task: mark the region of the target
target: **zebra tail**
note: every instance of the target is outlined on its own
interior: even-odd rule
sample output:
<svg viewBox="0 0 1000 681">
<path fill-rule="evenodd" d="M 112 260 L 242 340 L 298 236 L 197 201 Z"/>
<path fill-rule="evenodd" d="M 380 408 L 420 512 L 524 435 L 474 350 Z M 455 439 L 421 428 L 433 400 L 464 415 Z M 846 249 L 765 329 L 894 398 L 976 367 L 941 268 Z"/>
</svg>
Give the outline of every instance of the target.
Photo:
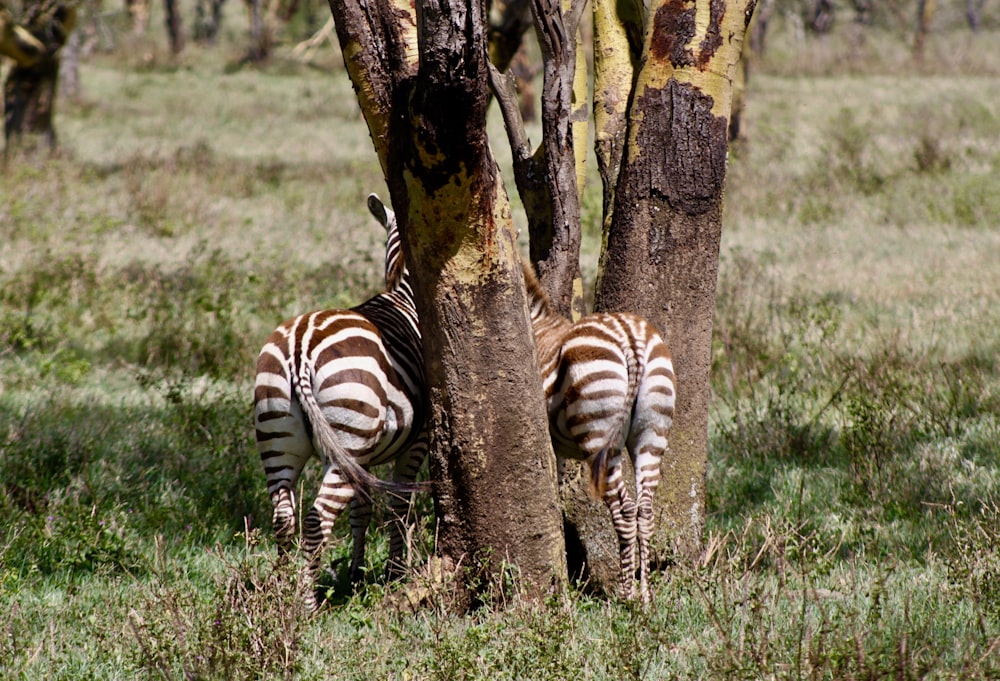
<svg viewBox="0 0 1000 681">
<path fill-rule="evenodd" d="M 627 391 L 623 409 L 618 415 L 617 421 L 608 441 L 608 447 L 600 451 L 591 464 L 591 473 L 590 490 L 595 500 L 602 500 L 607 488 L 607 476 L 609 453 L 623 438 L 626 418 L 632 413 L 639 390 L 641 373 L 638 358 L 644 356 L 643 348 L 632 346 L 639 341 L 633 339 L 633 343 L 624 344 L 621 348 L 625 357 L 627 372 Z"/>
<path fill-rule="evenodd" d="M 382 480 L 360 465 L 354 457 L 344 449 L 322 411 L 314 394 L 311 371 L 304 367 L 299 373 L 299 401 L 311 426 L 319 449 L 326 460 L 334 464 L 356 492 L 366 499 L 371 500 L 373 490 L 380 490 L 391 494 L 406 495 L 416 491 L 424 491 L 429 486 L 425 483 L 410 483 Z"/>
<path fill-rule="evenodd" d="M 598 453 L 591 465 L 591 472 L 589 490 L 593 499 L 597 501 L 601 500 L 606 492 L 607 486 L 608 448 L 604 448 Z"/>
</svg>

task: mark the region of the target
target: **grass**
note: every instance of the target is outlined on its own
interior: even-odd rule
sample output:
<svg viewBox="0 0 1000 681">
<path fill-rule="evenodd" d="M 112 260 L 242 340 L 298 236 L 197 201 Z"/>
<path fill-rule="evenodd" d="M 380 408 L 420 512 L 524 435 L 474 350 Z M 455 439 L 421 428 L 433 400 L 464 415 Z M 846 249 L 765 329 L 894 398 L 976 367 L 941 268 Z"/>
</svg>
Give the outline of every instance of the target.
<svg viewBox="0 0 1000 681">
<path fill-rule="evenodd" d="M 60 102 L 57 124 L 64 151 L 55 159 L 10 163 L 0 171 L 0 601 L 0 678 L 603 679 L 966 679 L 1000 677 L 1000 373 L 995 329 L 1000 328 L 1000 211 L 994 179 L 1000 171 L 997 60 L 963 32 L 943 34 L 928 54 L 958 45 L 945 64 L 915 70 L 897 43 L 868 41 L 878 60 L 839 59 L 856 45 L 853 28 L 795 46 L 788 34 L 774 33 L 766 61 L 752 74 L 742 139 L 731 150 L 715 337 L 705 556 L 657 577 L 655 607 L 646 610 L 569 591 L 541 603 L 524 602 L 502 585 L 508 604 L 456 619 L 442 593 L 414 613 L 396 591 L 378 580 L 387 551 L 385 532 L 375 530 L 364 589 L 350 590 L 341 571 L 324 579 L 334 606 L 313 619 L 300 616 L 287 567 L 277 562 L 269 528 L 270 509 L 254 449 L 249 400 L 253 355 L 279 320 L 311 308 L 352 305 L 380 286 L 382 232 L 365 213 L 364 196 L 381 189 L 381 176 L 345 75 L 328 52 L 313 69 L 286 60 L 290 37 L 263 71 L 229 69 L 239 50 L 238 13 L 230 6 L 229 34 L 218 49 L 192 47 L 175 62 L 153 39 L 140 50 L 94 55 L 81 66 L 82 99 Z M 585 198 L 585 276 L 593 282 L 599 190 L 593 181 Z M 344 566 L 348 541 L 331 551 L 335 566 Z"/>
</svg>

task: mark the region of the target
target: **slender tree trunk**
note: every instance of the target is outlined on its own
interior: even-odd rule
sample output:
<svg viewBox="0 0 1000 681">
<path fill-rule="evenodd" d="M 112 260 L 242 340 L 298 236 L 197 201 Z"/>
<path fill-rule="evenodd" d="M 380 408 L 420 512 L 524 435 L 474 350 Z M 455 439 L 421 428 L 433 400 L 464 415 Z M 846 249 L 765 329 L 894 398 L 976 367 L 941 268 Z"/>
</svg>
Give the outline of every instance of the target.
<svg viewBox="0 0 1000 681">
<path fill-rule="evenodd" d="M 668 455 L 663 459 L 662 483 L 656 504 L 658 553 L 675 549 L 689 558 L 700 550 L 704 519 L 712 323 L 715 302 L 732 83 L 746 28 L 754 7 L 753 0 L 695 0 L 693 6 L 668 0 L 652 7 L 644 44 L 644 57 L 631 105 L 625 151 L 615 195 L 614 208 L 598 289 L 597 307 L 602 310 L 627 310 L 645 315 L 659 327 L 674 357 L 678 399 Z"/>
<path fill-rule="evenodd" d="M 966 18 L 969 26 L 972 32 L 979 32 L 981 25 L 982 9 L 986 0 L 966 0 Z"/>
<path fill-rule="evenodd" d="M 936 0 L 918 0 L 917 7 L 917 15 L 916 28 L 913 51 L 914 59 L 918 62 L 922 62 L 924 58 L 926 42 L 936 9 L 937 4 Z"/>
<path fill-rule="evenodd" d="M 431 402 L 431 469 L 438 522 L 437 553 L 446 569 L 457 576 L 464 595 L 475 597 L 478 588 L 498 585 L 511 565 L 528 591 L 539 595 L 565 580 L 561 525 L 556 494 L 555 467 L 508 201 L 486 138 L 487 76 L 485 4 L 472 0 L 418 2 L 415 15 L 406 1 L 372 3 L 364 9 L 345 0 L 330 0 L 341 47 L 385 175 L 401 227 L 406 257 L 414 278 Z"/>
<path fill-rule="evenodd" d="M 183 51 L 185 44 L 185 39 L 182 19 L 178 5 L 178 0 L 164 0 L 165 18 L 165 26 L 170 44 L 171 52 L 176 55 Z"/>
</svg>

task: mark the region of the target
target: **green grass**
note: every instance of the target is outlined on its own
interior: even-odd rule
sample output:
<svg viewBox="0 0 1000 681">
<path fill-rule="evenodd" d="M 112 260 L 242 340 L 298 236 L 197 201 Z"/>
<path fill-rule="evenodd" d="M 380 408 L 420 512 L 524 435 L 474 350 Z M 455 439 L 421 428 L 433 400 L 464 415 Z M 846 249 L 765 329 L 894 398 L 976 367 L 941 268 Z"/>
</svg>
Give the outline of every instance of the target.
<svg viewBox="0 0 1000 681">
<path fill-rule="evenodd" d="M 918 72 L 906 60 L 905 43 L 870 39 L 859 48 L 853 27 L 800 45 L 780 31 L 750 82 L 743 139 L 731 149 L 715 336 L 705 557 L 656 577 L 655 606 L 647 610 L 570 591 L 538 604 L 523 601 L 506 585 L 495 585 L 508 603 L 459 618 L 448 613 L 448 593 L 437 593 L 417 612 L 379 578 L 387 550 L 385 532 L 375 528 L 365 587 L 352 593 L 341 570 L 324 578 L 333 607 L 313 619 L 300 616 L 288 568 L 276 560 L 249 407 L 254 353 L 276 322 L 304 310 L 357 303 L 380 286 L 382 231 L 364 211 L 365 195 L 385 188 L 350 86 L 330 49 L 312 69 L 284 59 L 296 36 L 285 34 L 275 62 L 259 71 L 230 68 L 240 51 L 242 10 L 233 6 L 220 48 L 191 48 L 176 61 L 156 41 L 91 57 L 81 68 L 82 98 L 60 102 L 57 123 L 63 150 L 58 159 L 11 162 L 0 171 L 0 630 L 0 679 L 246 678 L 443 679 L 916 679 L 1000 678 L 1000 249 L 998 60 L 984 45 L 997 34 L 941 33 L 928 49 L 949 59 Z M 593 282 L 600 191 L 594 180 L 584 196 L 585 276 Z M 490 128 L 501 164 L 509 162 L 496 118 Z M 330 554 L 341 569 L 348 554 L 343 538 Z M 418 553 L 429 552 L 428 522 Z M 419 587 L 431 570 L 412 576 Z"/>
</svg>

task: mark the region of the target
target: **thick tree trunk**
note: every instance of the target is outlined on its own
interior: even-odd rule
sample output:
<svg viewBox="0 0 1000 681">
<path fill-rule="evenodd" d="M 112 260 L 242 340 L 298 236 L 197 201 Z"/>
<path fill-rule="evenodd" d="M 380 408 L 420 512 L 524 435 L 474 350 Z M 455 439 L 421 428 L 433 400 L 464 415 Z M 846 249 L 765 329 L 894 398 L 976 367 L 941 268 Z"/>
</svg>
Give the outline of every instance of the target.
<svg viewBox="0 0 1000 681">
<path fill-rule="evenodd" d="M 0 56 L 8 57 L 21 66 L 29 66 L 42 56 L 45 50 L 45 46 L 27 30 L 16 22 L 4 3 L 0 0 Z"/>
<path fill-rule="evenodd" d="M 422 330 L 432 413 L 431 469 L 438 520 L 438 554 L 464 587 L 465 596 L 475 596 L 477 588 L 499 585 L 509 565 L 522 577 L 519 583 L 532 593 L 544 592 L 565 580 L 561 525 L 556 496 L 555 468 L 508 202 L 485 133 L 487 71 L 485 5 L 479 2 L 420 2 L 415 16 L 407 1 L 372 3 L 364 9 L 348 1 L 330 0 L 342 50 L 373 139 L 400 222 L 406 257 L 413 275 Z"/>
<path fill-rule="evenodd" d="M 6 154 L 15 149 L 30 150 L 32 137 L 43 139 L 49 151 L 54 151 L 56 146 L 56 134 L 53 120 L 60 64 L 59 51 L 74 28 L 76 20 L 76 7 L 54 2 L 31 6 L 24 19 L 24 27 L 44 46 L 44 51 L 36 58 L 25 65 L 16 64 L 9 72 L 4 85 L 4 105 Z"/>
<path fill-rule="evenodd" d="M 704 520 L 712 322 L 715 299 L 721 231 L 722 204 L 733 77 L 744 35 L 754 6 L 753 0 L 696 0 L 693 7 L 668 0 L 652 7 L 646 35 L 643 66 L 639 73 L 631 106 L 625 153 L 615 195 L 614 211 L 598 289 L 597 307 L 603 311 L 626 310 L 645 315 L 659 327 L 674 357 L 678 399 L 668 455 L 663 459 L 662 482 L 656 505 L 656 547 L 661 556 L 672 548 L 689 557 L 699 552 Z"/>
</svg>

